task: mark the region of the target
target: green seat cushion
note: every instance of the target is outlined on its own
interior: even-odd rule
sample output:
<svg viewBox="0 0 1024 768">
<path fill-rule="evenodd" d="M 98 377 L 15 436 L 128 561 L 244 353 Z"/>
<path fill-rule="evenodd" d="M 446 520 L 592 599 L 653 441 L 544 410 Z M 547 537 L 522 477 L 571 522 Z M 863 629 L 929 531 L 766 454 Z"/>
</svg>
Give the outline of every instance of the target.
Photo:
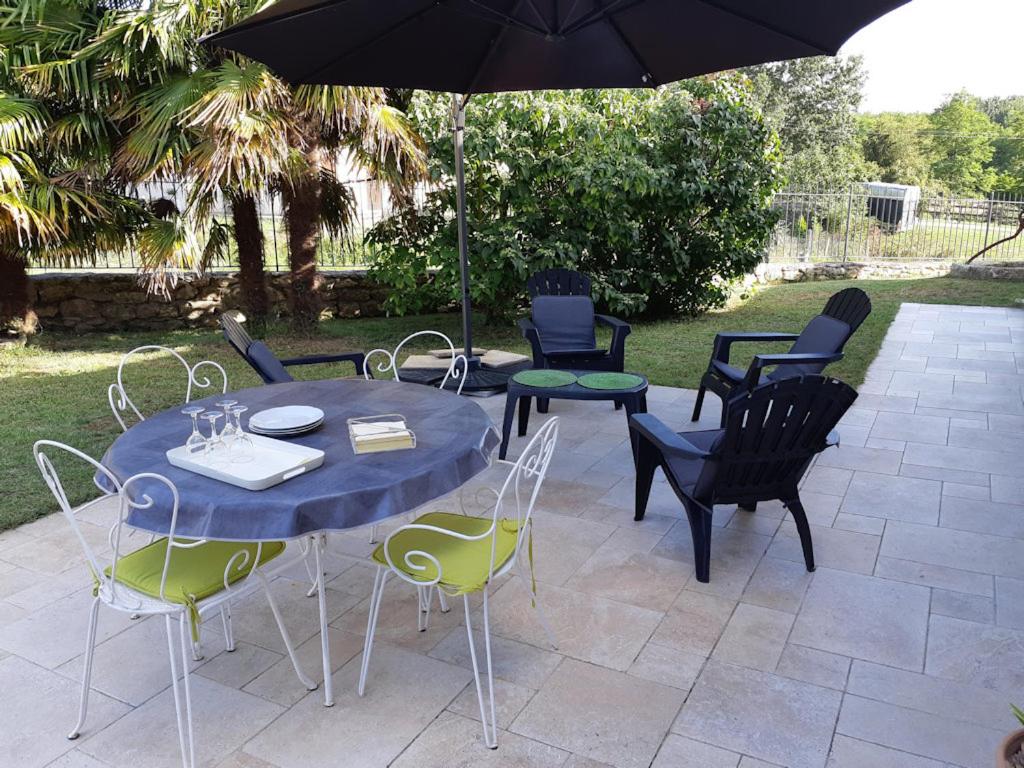
<svg viewBox="0 0 1024 768">
<path fill-rule="evenodd" d="M 233 583 L 248 575 L 255 565 L 257 543 L 209 541 L 193 548 L 174 548 L 171 553 L 164 593 L 164 598 L 169 602 L 188 605 L 194 613 L 197 602 L 224 590 L 224 570 L 235 554 L 245 549 L 248 553 L 248 559 L 241 556 L 233 563 L 228 582 Z M 117 564 L 116 581 L 146 595 L 159 599 L 161 581 L 167 549 L 167 538 L 161 538 L 138 550 L 120 558 Z M 259 565 L 265 564 L 282 553 L 285 547 L 284 541 L 263 542 Z M 109 578 L 109 566 L 104 572 Z"/>
<path fill-rule="evenodd" d="M 643 383 L 643 379 L 639 376 L 633 374 L 613 372 L 602 372 L 584 375 L 577 380 L 580 385 L 591 389 L 602 390 L 622 390 L 635 388 Z"/>
<path fill-rule="evenodd" d="M 567 386 L 576 382 L 578 377 L 570 372 L 553 369 L 532 369 L 518 372 L 513 376 L 513 380 L 518 383 L 527 386 L 543 388 Z"/>
<path fill-rule="evenodd" d="M 463 594 L 481 590 L 487 583 L 490 573 L 492 536 L 473 541 L 465 541 L 433 531 L 409 529 L 400 531 L 374 551 L 372 557 L 378 564 L 388 566 L 383 547 L 388 544 L 393 565 L 415 580 L 433 583 L 438 574 L 434 563 L 422 557 L 411 556 L 412 563 L 426 567 L 421 571 L 410 567 L 405 560 L 405 554 L 415 550 L 427 552 L 437 559 L 441 567 L 441 578 L 439 585 L 451 594 Z M 432 526 L 471 536 L 485 533 L 491 525 L 493 517 L 480 518 L 451 513 L 435 512 L 418 517 L 414 523 Z M 494 545 L 494 570 L 501 568 L 514 553 L 518 534 L 518 524 L 512 520 L 497 520 Z"/>
</svg>

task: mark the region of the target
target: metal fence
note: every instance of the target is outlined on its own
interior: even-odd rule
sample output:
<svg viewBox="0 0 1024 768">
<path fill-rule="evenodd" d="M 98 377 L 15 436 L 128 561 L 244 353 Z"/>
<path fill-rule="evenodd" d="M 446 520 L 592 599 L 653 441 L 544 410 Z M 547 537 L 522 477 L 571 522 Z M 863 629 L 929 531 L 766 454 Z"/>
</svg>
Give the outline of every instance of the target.
<svg viewBox="0 0 1024 768">
<path fill-rule="evenodd" d="M 767 255 L 770 262 L 814 262 L 926 260 L 965 261 L 983 248 L 1017 232 L 1024 196 L 997 194 L 982 198 L 926 193 L 922 194 L 916 187 L 898 189 L 893 185 L 855 184 L 840 190 L 787 190 L 776 195 L 772 206 L 781 214 Z M 1024 261 L 1024 240 L 1023 236 L 990 250 L 982 258 L 988 261 Z"/>
</svg>

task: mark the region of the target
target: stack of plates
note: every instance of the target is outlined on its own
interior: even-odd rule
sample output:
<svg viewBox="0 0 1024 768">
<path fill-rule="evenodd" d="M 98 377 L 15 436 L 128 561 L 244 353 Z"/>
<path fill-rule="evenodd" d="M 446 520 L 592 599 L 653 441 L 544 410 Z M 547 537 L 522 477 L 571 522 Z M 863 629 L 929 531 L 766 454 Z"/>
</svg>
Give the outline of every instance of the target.
<svg viewBox="0 0 1024 768">
<path fill-rule="evenodd" d="M 274 437 L 284 437 L 297 435 L 312 431 L 320 427 L 324 420 L 324 414 L 322 410 L 309 406 L 282 406 L 261 411 L 252 415 L 249 420 L 249 430 L 254 433 Z"/>
</svg>

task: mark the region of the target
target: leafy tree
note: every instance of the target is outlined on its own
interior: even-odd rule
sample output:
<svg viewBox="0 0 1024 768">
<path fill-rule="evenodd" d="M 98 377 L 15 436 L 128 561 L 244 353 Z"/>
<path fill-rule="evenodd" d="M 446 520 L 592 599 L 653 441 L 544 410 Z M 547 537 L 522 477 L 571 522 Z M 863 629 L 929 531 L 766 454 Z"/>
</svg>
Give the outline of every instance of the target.
<svg viewBox="0 0 1024 768">
<path fill-rule="evenodd" d="M 778 141 L 751 103 L 744 79 L 729 76 L 711 80 L 690 81 L 652 91 L 586 91 L 506 94 L 474 97 L 468 105 L 465 145 L 472 301 L 493 318 L 504 318 L 518 310 L 528 275 L 537 269 L 555 266 L 577 267 L 593 276 L 595 296 L 613 311 L 626 314 L 696 313 L 722 302 L 728 280 L 746 273 L 761 259 L 775 220 L 769 201 L 780 183 Z M 407 312 L 458 300 L 459 284 L 450 103 L 444 98 L 419 92 L 411 105 L 411 118 L 428 143 L 432 188 L 422 209 L 408 209 L 380 224 L 370 235 L 381 248 L 375 275 L 395 287 L 389 305 L 394 312 Z M 438 270 L 431 282 L 422 279 L 432 267 Z"/>
<path fill-rule="evenodd" d="M 931 146 L 927 133 L 930 123 L 927 115 L 914 113 L 889 113 L 874 115 L 864 115 L 860 117 L 858 127 L 863 155 L 871 170 L 869 176 L 884 182 L 922 186 L 927 186 L 931 180 Z"/>
<path fill-rule="evenodd" d="M 1001 140 L 1003 147 L 997 146 L 996 153 L 998 156 L 1002 147 L 1001 172 L 998 187 L 1001 191 L 1024 195 L 1024 105 L 1014 109 L 1006 118 L 1006 138 Z"/>
<path fill-rule="evenodd" d="M 822 56 L 779 62 L 742 69 L 752 79 L 754 90 L 754 103 L 761 107 L 769 124 L 780 135 L 784 160 L 784 173 L 790 184 L 797 186 L 842 186 L 862 176 L 862 163 L 857 138 L 856 113 L 861 101 L 865 75 L 861 57 L 826 57 Z"/>
<path fill-rule="evenodd" d="M 932 135 L 932 150 L 935 157 L 932 167 L 933 175 L 955 193 L 968 194 L 986 193 L 994 187 L 996 180 L 996 172 L 988 166 L 994 155 L 993 139 L 998 128 L 979 107 L 976 99 L 963 91 L 952 96 L 930 116 Z"/>
</svg>

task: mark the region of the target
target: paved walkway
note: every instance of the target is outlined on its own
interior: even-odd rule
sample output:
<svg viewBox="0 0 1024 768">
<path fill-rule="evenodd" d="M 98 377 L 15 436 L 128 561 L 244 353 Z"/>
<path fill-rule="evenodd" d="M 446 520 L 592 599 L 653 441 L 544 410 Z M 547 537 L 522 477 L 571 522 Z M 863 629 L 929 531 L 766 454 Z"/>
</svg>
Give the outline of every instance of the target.
<svg viewBox="0 0 1024 768">
<path fill-rule="evenodd" d="M 805 573 L 794 527 L 777 504 L 761 504 L 756 514 L 716 509 L 710 585 L 694 581 L 689 530 L 666 483 L 657 482 L 646 520 L 632 523 L 632 482 L 624 418 L 605 403 L 552 403 L 552 413 L 563 416 L 560 445 L 535 523 L 537 578 L 560 645 L 557 653 L 548 648 L 518 582 L 501 582 L 493 597 L 501 749 L 493 753 L 482 747 L 460 613 L 434 614 L 428 632 L 416 632 L 414 594 L 397 586 L 386 594 L 366 698 L 354 694 L 373 572 L 365 565 L 366 535 L 332 537 L 328 586 L 337 706 L 323 709 L 319 692 L 306 695 L 292 674 L 265 603 L 258 597 L 234 610 L 238 651 L 226 655 L 215 624 L 203 634 L 208 658 L 196 666 L 193 689 L 199 753 L 204 765 L 237 768 L 463 766 L 674 768 L 939 768 L 951 766 L 990 768 L 996 743 L 1014 726 L 1008 703 L 1024 703 L 1024 446 L 1024 310 L 904 305 L 842 429 L 843 445 L 821 457 L 803 487 L 820 568 L 812 575 Z M 179 766 L 163 624 L 102 614 L 92 704 L 84 735 L 75 743 L 63 738 L 73 724 L 89 588 L 81 559 L 61 517 L 53 516 L 0 537 L 0 763 L 21 767 Z M 316 607 L 298 570 L 273 584 L 308 673 L 319 672 Z M 688 428 L 694 392 L 655 386 L 649 396 L 651 409 L 679 430 Z M 87 533 L 102 542 L 109 509 L 91 513 Z M 494 397 L 483 405 L 498 418 L 504 399 Z M 701 425 L 715 426 L 714 402 Z"/>
</svg>

